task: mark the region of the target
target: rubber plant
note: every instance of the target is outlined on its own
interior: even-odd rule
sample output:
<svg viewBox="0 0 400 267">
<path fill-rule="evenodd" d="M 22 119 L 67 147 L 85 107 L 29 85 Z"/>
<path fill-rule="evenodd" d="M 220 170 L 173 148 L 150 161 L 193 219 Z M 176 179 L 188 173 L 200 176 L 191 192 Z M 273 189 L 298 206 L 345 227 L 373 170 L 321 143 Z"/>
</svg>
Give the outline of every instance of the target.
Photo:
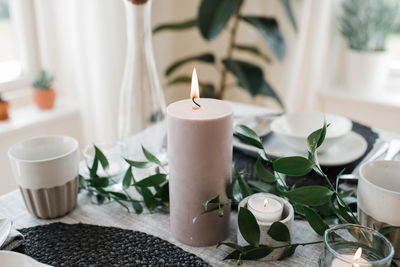
<svg viewBox="0 0 400 267">
<path fill-rule="evenodd" d="M 54 76 L 51 74 L 45 71 L 41 71 L 37 78 L 33 83 L 32 85 L 34 88 L 33 97 L 34 101 L 40 109 L 49 109 L 53 108 L 55 99 L 55 91 L 53 87 L 52 88 L 52 84 L 54 80 Z"/>
<path fill-rule="evenodd" d="M 247 90 L 253 97 L 257 95 L 265 95 L 273 98 L 283 107 L 282 101 L 265 77 L 262 67 L 254 63 L 238 59 L 234 56 L 234 52 L 247 53 L 262 59 L 268 65 L 271 61 L 271 57 L 263 52 L 261 48 L 239 40 L 237 33 L 239 25 L 243 23 L 250 25 L 258 32 L 278 60 L 283 60 L 286 53 L 286 45 L 285 40 L 278 23 L 276 19 L 272 17 L 262 16 L 255 16 L 243 14 L 242 9 L 245 4 L 245 0 L 202 0 L 197 13 L 197 17 L 178 22 L 164 23 L 156 26 L 153 30 L 153 34 L 168 30 L 179 31 L 197 28 L 204 39 L 209 42 L 213 41 L 224 29 L 229 28 L 229 35 L 226 56 L 222 58 L 218 58 L 211 52 L 202 53 L 179 59 L 169 65 L 165 71 L 165 75 L 167 79 L 166 87 L 177 84 L 186 84 L 191 82 L 190 76 L 182 75 L 177 74 L 177 70 L 184 64 L 194 61 L 205 63 L 218 69 L 220 76 L 218 86 L 210 82 L 204 82 L 200 84 L 202 95 L 206 97 L 223 98 L 227 89 L 233 86 L 227 83 L 229 74 L 234 76 L 237 80 L 237 84 L 232 85 Z M 285 10 L 288 17 L 295 31 L 297 31 L 296 21 L 290 4 L 290 0 L 281 0 L 280 2 Z"/>
</svg>

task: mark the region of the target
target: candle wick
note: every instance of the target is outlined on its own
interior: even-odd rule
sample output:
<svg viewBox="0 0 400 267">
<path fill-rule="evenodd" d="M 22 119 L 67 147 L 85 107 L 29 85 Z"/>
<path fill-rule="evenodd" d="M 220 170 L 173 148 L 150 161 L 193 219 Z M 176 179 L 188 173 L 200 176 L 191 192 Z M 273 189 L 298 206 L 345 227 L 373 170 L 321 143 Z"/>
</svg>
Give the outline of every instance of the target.
<svg viewBox="0 0 400 267">
<path fill-rule="evenodd" d="M 195 101 L 195 97 L 192 98 L 193 103 L 199 107 L 200 109 L 201 106 Z"/>
</svg>

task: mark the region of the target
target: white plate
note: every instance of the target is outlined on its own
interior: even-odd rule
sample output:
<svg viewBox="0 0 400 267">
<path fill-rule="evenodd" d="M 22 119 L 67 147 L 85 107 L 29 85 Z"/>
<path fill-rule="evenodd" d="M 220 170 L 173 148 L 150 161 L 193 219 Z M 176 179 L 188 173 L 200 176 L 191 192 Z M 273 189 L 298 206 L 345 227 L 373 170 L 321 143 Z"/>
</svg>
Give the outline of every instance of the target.
<svg viewBox="0 0 400 267">
<path fill-rule="evenodd" d="M 322 153 L 318 154 L 319 163 L 323 166 L 338 166 L 350 163 L 360 158 L 367 150 L 367 142 L 362 136 L 354 132 L 350 132 L 336 143 L 330 148 Z M 267 154 L 273 157 L 302 156 L 307 157 L 307 152 L 302 153 L 295 150 L 286 144 L 285 144 L 283 140 L 276 136 L 276 135 L 272 133 L 263 139 L 263 144 L 266 150 Z M 243 143 L 238 138 L 234 138 L 233 146 L 250 155 L 254 156 L 258 156 L 258 149 Z"/>
<path fill-rule="evenodd" d="M 0 248 L 6 240 L 11 230 L 11 228 L 12 224 L 10 219 L 4 218 L 6 219 L 0 219 Z"/>
<path fill-rule="evenodd" d="M 12 266 L 25 267 L 50 267 L 50 265 L 43 264 L 26 255 L 20 253 L 9 251 L 0 251 L 0 267 L 8 267 Z"/>
</svg>

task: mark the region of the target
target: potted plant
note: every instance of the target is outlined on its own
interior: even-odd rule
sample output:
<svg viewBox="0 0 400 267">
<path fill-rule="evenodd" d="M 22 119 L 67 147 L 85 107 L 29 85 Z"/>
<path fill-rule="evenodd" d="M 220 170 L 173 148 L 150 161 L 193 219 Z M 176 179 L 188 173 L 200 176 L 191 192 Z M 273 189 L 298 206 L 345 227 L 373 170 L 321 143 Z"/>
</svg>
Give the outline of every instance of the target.
<svg viewBox="0 0 400 267">
<path fill-rule="evenodd" d="M 379 91 L 383 86 L 388 74 L 388 65 L 389 59 L 385 47 L 385 42 L 388 35 L 394 32 L 397 26 L 396 21 L 399 10 L 399 5 L 389 1 L 377 0 L 347 0 L 342 2 L 342 11 L 339 17 L 339 29 L 343 36 L 347 39 L 348 47 L 346 54 L 346 84 L 349 89 L 359 91 Z"/>
<path fill-rule="evenodd" d="M 8 112 L 9 105 L 8 101 L 3 100 L 1 94 L 0 96 L 0 121 L 3 121 L 8 120 L 9 117 Z"/>
<path fill-rule="evenodd" d="M 55 99 L 55 91 L 53 87 L 52 86 L 54 79 L 53 75 L 45 71 L 41 71 L 38 77 L 34 82 L 33 85 L 34 89 L 33 96 L 34 101 L 40 109 L 49 109 L 53 108 Z"/>
</svg>

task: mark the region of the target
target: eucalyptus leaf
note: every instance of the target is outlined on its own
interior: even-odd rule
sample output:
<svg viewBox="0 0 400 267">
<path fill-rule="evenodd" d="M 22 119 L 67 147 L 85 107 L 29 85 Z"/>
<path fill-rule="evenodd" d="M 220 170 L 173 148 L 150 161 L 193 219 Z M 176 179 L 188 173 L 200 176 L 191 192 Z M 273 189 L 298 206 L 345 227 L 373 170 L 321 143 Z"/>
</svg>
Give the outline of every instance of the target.
<svg viewBox="0 0 400 267">
<path fill-rule="evenodd" d="M 305 206 L 304 205 L 302 209 L 304 214 L 306 217 L 307 222 L 308 221 L 310 225 L 316 233 L 322 236 L 324 234 L 325 230 L 329 229 L 329 227 L 323 220 L 320 215 L 319 215 L 313 210 L 312 209 Z"/>
<path fill-rule="evenodd" d="M 249 250 L 245 251 L 241 259 L 246 260 L 255 260 L 263 258 L 269 255 L 274 249 L 270 247 L 266 246 L 262 246 L 254 248 L 253 248 Z"/>
<path fill-rule="evenodd" d="M 195 18 L 191 19 L 189 19 L 181 22 L 167 23 L 160 24 L 153 28 L 152 32 L 155 34 L 162 31 L 167 30 L 184 30 L 189 29 L 196 26 L 197 24 L 197 19 Z"/>
<path fill-rule="evenodd" d="M 282 60 L 285 56 L 286 50 L 286 45 L 285 40 L 279 28 L 278 23 L 275 18 L 272 18 L 260 16 L 242 16 L 242 19 L 248 23 L 256 28 L 264 39 L 268 44 L 278 59 Z"/>
<path fill-rule="evenodd" d="M 261 181 L 249 180 L 248 183 L 249 184 L 262 192 L 273 193 L 275 192 L 275 188 L 271 185 Z"/>
<path fill-rule="evenodd" d="M 142 161 L 134 161 L 126 159 L 124 160 L 131 166 L 138 168 L 147 168 L 149 167 L 154 164 L 152 162 Z"/>
<path fill-rule="evenodd" d="M 290 231 L 289 230 L 286 225 L 279 221 L 275 221 L 270 227 L 267 232 L 269 236 L 271 236 L 274 240 L 283 242 L 290 243 L 291 241 Z"/>
<path fill-rule="evenodd" d="M 224 29 L 228 22 L 231 17 L 238 8 L 242 4 L 242 0 L 217 0 L 219 1 L 211 0 L 202 0 L 200 6 L 197 19 L 197 25 L 203 37 L 208 40 L 212 40 L 214 38 Z"/>
<path fill-rule="evenodd" d="M 265 182 L 271 183 L 276 181 L 276 177 L 270 171 L 266 169 L 262 163 L 261 159 L 259 156 L 256 162 L 256 168 L 257 176 Z"/>
<path fill-rule="evenodd" d="M 132 173 L 132 167 L 130 166 L 126 172 L 123 179 L 122 184 L 124 188 L 128 188 L 132 183 L 133 174 Z"/>
<path fill-rule="evenodd" d="M 135 183 L 134 182 L 134 186 L 145 187 L 152 187 L 157 186 L 161 184 L 166 181 L 166 174 L 161 174 L 161 173 L 159 174 L 155 174 L 141 180 Z"/>
<path fill-rule="evenodd" d="M 320 206 L 324 204 L 329 201 L 334 193 L 333 191 L 323 186 L 312 185 L 314 186 L 308 186 L 297 188 L 291 191 L 282 191 L 281 194 L 286 197 L 290 200 L 297 203 L 310 206 Z"/>
<path fill-rule="evenodd" d="M 260 234 L 260 230 L 256 219 L 252 213 L 247 209 L 243 207 L 241 207 L 238 214 L 238 225 L 240 232 L 243 237 L 250 245 L 258 247 L 259 245 Z"/>
<path fill-rule="evenodd" d="M 91 186 L 96 187 L 107 187 L 109 184 L 109 179 L 105 177 L 97 177 L 99 178 L 95 178 L 87 179 L 87 182 L 89 182 Z"/>
<path fill-rule="evenodd" d="M 211 53 L 205 53 L 203 54 L 197 55 L 184 58 L 180 59 L 173 63 L 169 65 L 165 72 L 165 75 L 168 76 L 173 73 L 176 69 L 185 64 L 192 61 L 198 61 L 206 63 L 211 63 L 212 65 L 215 61 L 215 58 L 213 54 Z"/>
<path fill-rule="evenodd" d="M 160 166 L 162 166 L 161 162 L 156 158 L 158 157 L 156 157 L 146 149 L 142 146 L 141 145 L 142 149 L 142 150 L 147 160 L 156 164 Z"/>
<path fill-rule="evenodd" d="M 109 166 L 109 163 L 106 157 L 100 149 L 95 145 L 94 144 L 95 154 L 95 160 L 97 159 L 100 163 L 104 170 L 107 170 Z"/>
<path fill-rule="evenodd" d="M 285 9 L 285 11 L 295 31 L 297 32 L 297 25 L 296 20 L 294 15 L 293 10 L 290 3 L 290 0 L 283 0 L 279 1 L 281 2 Z"/>
<path fill-rule="evenodd" d="M 293 156 L 291 157 L 285 157 L 276 159 L 273 163 L 273 167 L 275 171 L 281 173 L 286 174 L 292 176 L 301 176 L 305 175 L 311 171 L 314 165 L 314 163 L 308 159 L 303 157 L 297 156 Z"/>
<path fill-rule="evenodd" d="M 386 235 L 390 233 L 399 229 L 400 229 L 400 226 L 387 226 L 385 227 L 384 227 L 380 229 L 379 228 L 379 232 L 383 235 Z"/>
<path fill-rule="evenodd" d="M 240 86 L 245 89 L 253 96 L 259 94 L 262 88 L 263 84 L 263 72 L 261 68 L 251 63 L 240 60 L 229 59 L 227 58 L 222 60 L 223 63 L 226 69 L 232 73 L 237 79 Z"/>
<path fill-rule="evenodd" d="M 253 55 L 257 56 L 261 58 L 268 63 L 272 62 L 271 61 L 270 57 L 262 52 L 258 47 L 252 45 L 242 44 L 234 44 L 233 48 L 238 50 L 241 51 L 247 52 Z"/>
<path fill-rule="evenodd" d="M 235 130 L 235 132 L 234 134 L 248 144 L 256 147 L 260 149 L 264 149 L 261 140 L 253 130 L 248 127 L 244 125 L 238 125 Z"/>
</svg>

